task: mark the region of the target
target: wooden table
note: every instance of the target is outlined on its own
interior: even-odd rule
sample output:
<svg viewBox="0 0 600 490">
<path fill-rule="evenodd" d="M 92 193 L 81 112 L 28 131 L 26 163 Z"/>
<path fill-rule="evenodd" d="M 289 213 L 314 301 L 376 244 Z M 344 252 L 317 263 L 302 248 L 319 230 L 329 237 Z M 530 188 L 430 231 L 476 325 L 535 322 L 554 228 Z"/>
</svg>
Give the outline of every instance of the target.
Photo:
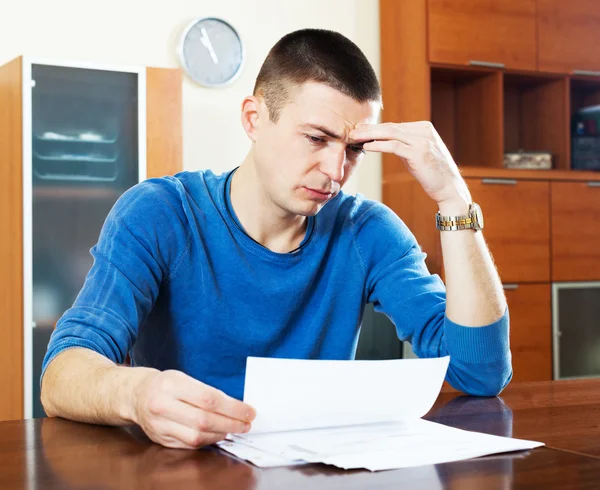
<svg viewBox="0 0 600 490">
<path fill-rule="evenodd" d="M 600 489 L 600 379 L 516 384 L 509 386 L 499 398 L 474 398 L 443 392 L 426 419 L 466 429 L 543 441 L 548 447 L 434 466 L 371 473 L 367 471 L 345 471 L 323 465 L 288 468 L 260 469 L 211 448 L 198 451 L 170 450 L 151 443 L 139 429 L 123 429 L 80 424 L 58 419 L 41 419 L 0 423 L 0 489 L 137 489 L 145 488 L 262 490 L 267 489 L 386 489 L 416 488 L 497 489 L 540 487 L 546 489 Z"/>
</svg>

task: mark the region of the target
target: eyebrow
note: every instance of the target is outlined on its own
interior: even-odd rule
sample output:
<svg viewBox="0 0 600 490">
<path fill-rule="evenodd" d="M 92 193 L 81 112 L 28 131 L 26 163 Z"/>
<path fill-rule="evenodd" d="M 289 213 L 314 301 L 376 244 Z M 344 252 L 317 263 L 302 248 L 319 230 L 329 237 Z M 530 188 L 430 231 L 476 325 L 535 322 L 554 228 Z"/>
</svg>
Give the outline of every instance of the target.
<svg viewBox="0 0 600 490">
<path fill-rule="evenodd" d="M 308 123 L 307 124 L 303 124 L 302 127 L 315 129 L 334 139 L 340 140 L 344 138 L 343 137 L 331 130 L 321 125 Z"/>
<path fill-rule="evenodd" d="M 302 127 L 315 129 L 334 139 L 341 140 L 342 136 L 338 135 L 333 131 L 321 125 L 315 124 L 307 123 L 302 125 Z M 362 149 L 365 142 L 361 142 L 359 143 L 352 143 L 348 145 Z"/>
</svg>

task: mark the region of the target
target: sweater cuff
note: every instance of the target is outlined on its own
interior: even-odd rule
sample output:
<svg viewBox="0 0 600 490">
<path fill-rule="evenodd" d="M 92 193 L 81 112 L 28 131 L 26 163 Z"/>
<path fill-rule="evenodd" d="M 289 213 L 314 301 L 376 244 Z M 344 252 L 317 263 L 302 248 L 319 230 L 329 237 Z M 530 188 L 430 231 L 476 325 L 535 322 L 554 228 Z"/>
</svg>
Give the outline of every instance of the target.
<svg viewBox="0 0 600 490">
<path fill-rule="evenodd" d="M 469 327 L 456 324 L 445 316 L 445 332 L 447 349 L 450 356 L 467 363 L 487 364 L 504 359 L 510 354 L 509 337 L 509 312 L 507 307 L 503 316 L 497 321 L 489 325 L 478 327 Z"/>
</svg>

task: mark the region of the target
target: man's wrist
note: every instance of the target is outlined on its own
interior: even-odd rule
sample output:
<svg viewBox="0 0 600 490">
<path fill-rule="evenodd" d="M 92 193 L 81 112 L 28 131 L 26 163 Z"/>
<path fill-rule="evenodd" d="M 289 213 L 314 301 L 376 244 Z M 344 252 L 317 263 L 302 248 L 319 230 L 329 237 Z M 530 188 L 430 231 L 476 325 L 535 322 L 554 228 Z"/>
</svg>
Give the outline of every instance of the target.
<svg viewBox="0 0 600 490">
<path fill-rule="evenodd" d="M 140 390 L 143 384 L 156 375 L 160 374 L 160 371 L 152 368 L 142 367 L 123 367 L 119 366 L 120 375 L 123 377 L 119 392 L 117 403 L 117 409 L 121 418 L 128 422 L 132 423 L 139 424 L 137 409 L 137 403 L 140 397 Z"/>
<path fill-rule="evenodd" d="M 458 199 L 451 201 L 446 201 L 438 203 L 438 208 L 441 216 L 463 216 L 469 214 L 469 207 L 472 201 L 465 199 Z"/>
</svg>

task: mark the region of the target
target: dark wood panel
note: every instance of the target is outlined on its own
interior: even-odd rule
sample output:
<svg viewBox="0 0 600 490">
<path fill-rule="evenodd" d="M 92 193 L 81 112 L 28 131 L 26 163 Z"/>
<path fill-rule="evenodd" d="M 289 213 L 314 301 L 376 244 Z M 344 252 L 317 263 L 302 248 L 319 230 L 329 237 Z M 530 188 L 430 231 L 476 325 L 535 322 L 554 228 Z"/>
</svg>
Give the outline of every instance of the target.
<svg viewBox="0 0 600 490">
<path fill-rule="evenodd" d="M 426 38 L 427 34 L 426 0 L 399 1 L 395 0 L 380 0 L 381 82 L 384 106 L 382 118 L 384 122 L 402 122 L 430 120 L 430 78 L 427 60 Z M 384 152 L 382 156 L 384 176 L 405 173 L 405 168 L 396 156 Z"/>
<path fill-rule="evenodd" d="M 600 280 L 600 212 L 600 187 L 591 187 L 586 183 L 553 182 L 551 187 L 552 201 L 552 277 L 554 281 L 575 281 Z"/>
<path fill-rule="evenodd" d="M 538 440 L 550 446 L 527 451 L 516 452 L 441 465 L 371 473 L 359 470 L 347 471 L 324 465 L 285 468 L 259 469 L 212 448 L 196 451 L 172 450 L 153 444 L 137 429 L 114 428 L 82 424 L 54 418 L 0 423 L 0 479 L 4 487 L 13 489 L 84 488 L 184 488 L 258 490 L 275 488 L 348 489 L 397 488 L 498 488 L 595 489 L 600 478 L 599 438 L 600 434 L 600 380 L 512 383 L 499 397 L 484 398 L 442 393 L 426 418 L 455 427 L 500 435 Z"/>
<path fill-rule="evenodd" d="M 425 192 L 420 184 L 409 175 L 400 182 L 384 183 L 382 190 L 382 201 L 403 220 L 415 236 L 423 251 L 427 254 L 426 262 L 429 272 L 443 276 L 443 265 L 441 245 L 439 233 L 435 226 L 435 216 L 438 210 L 438 206 Z"/>
<path fill-rule="evenodd" d="M 543 282 L 550 282 L 550 271 L 549 184 L 545 182 L 516 181 L 515 185 L 505 185 L 501 183 L 485 183 L 480 179 L 467 179 L 473 199 L 481 205 L 484 216 L 485 224 L 483 232 L 504 283 Z"/>
<path fill-rule="evenodd" d="M 22 59 L 18 58 L 0 67 L 0 231 L 0 397 L 0 420 L 18 419 L 23 417 L 23 312 L 23 272 L 22 181 Z"/>
<path fill-rule="evenodd" d="M 182 118 L 182 72 L 178 69 L 154 68 L 147 68 L 146 73 L 147 109 L 147 174 L 149 178 L 175 174 L 183 169 L 183 141 Z"/>
<path fill-rule="evenodd" d="M 522 149 L 529 151 L 550 151 L 553 156 L 553 166 L 557 169 L 566 170 L 570 168 L 569 141 L 570 137 L 569 112 L 569 81 L 566 77 L 553 80 L 545 77 L 536 78 L 529 76 L 514 75 L 506 74 L 504 81 L 504 126 L 505 134 L 504 151 L 515 151 Z"/>
<path fill-rule="evenodd" d="M 538 0 L 538 39 L 539 69 L 543 71 L 550 71 L 568 73 L 574 70 L 583 70 L 600 71 L 600 17 L 600 3 L 596 0 Z"/>
<path fill-rule="evenodd" d="M 503 107 L 502 100 L 503 84 L 502 73 L 495 72 L 482 77 L 471 83 L 462 84 L 457 87 L 456 113 L 457 125 L 460 129 L 457 133 L 457 164 L 468 166 L 478 166 L 501 167 L 503 160 Z"/>
<path fill-rule="evenodd" d="M 537 65 L 536 52 L 536 0 L 496 0 L 492 1 L 472 0 L 429 0 L 429 61 L 434 62 L 460 64 L 467 64 L 472 60 L 504 64 L 508 68 L 535 70 Z"/>
<path fill-rule="evenodd" d="M 510 342 L 512 355 L 513 377 L 514 382 L 527 381 L 548 381 L 552 379 L 552 326 L 551 303 L 551 284 L 527 285 L 521 284 L 515 289 L 506 289 L 506 295 L 510 313 Z"/>
<path fill-rule="evenodd" d="M 494 70 L 485 69 L 435 67 L 431 68 L 431 120 L 459 166 L 478 166 L 501 167 L 503 158 L 503 134 L 502 73 Z"/>
<path fill-rule="evenodd" d="M 572 451 L 600 459 L 600 379 L 582 379 L 524 383 L 511 383 L 498 398 L 481 398 L 469 397 L 450 392 L 441 394 L 432 410 L 426 418 L 465 429 L 544 442 L 547 446 L 564 450 Z"/>
<path fill-rule="evenodd" d="M 463 167 L 459 169 L 464 178 L 485 178 L 508 179 L 514 179 L 526 181 L 566 181 L 579 182 L 600 181 L 600 172 L 586 171 L 541 170 L 531 170 L 509 169 L 482 167 Z M 387 183 L 392 183 L 404 180 L 407 177 L 401 174 L 399 175 L 384 176 L 383 181 Z"/>
</svg>

